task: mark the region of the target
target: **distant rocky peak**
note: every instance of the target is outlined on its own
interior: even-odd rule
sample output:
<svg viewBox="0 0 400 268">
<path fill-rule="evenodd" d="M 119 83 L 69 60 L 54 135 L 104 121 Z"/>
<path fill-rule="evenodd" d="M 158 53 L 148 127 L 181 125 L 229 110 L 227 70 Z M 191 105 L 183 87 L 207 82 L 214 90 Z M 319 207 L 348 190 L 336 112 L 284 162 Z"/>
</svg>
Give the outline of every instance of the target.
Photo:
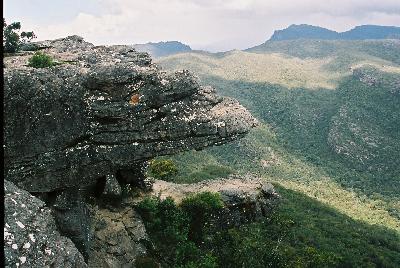
<svg viewBox="0 0 400 268">
<path fill-rule="evenodd" d="M 338 32 L 321 27 L 306 24 L 302 24 L 298 25 L 293 24 L 288 27 L 284 29 L 280 30 L 276 30 L 272 36 L 269 40 L 270 41 L 292 40 L 297 39 L 306 39 L 343 40 L 353 40 L 376 39 L 386 39 L 395 38 L 395 39 L 400 37 L 400 27 L 390 26 L 368 25 L 364 25 L 358 26 L 348 31 L 342 32 Z"/>
</svg>

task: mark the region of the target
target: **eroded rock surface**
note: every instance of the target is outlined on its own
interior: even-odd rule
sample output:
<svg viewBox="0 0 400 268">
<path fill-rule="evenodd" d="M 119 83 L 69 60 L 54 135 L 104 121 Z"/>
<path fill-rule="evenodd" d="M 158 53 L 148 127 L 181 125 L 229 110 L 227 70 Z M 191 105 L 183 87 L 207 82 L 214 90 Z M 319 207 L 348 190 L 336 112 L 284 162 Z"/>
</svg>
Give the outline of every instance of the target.
<svg viewBox="0 0 400 268">
<path fill-rule="evenodd" d="M 45 207 L 45 203 L 27 192 L 17 187 L 12 183 L 8 181 L 4 181 L 5 198 L 4 241 L 5 267 L 87 267 L 83 257 L 70 239 L 63 236 L 58 232 L 55 221 L 52 216 L 50 209 Z"/>
<path fill-rule="evenodd" d="M 121 204 L 121 207 L 95 208 L 95 215 L 93 219 L 94 238 L 91 247 L 90 256 L 88 262 L 88 266 L 93 268 L 100 267 L 108 268 L 129 267 L 134 267 L 134 263 L 137 257 L 145 255 L 147 251 L 145 245 L 148 238 L 144 225 L 140 217 L 133 208 L 132 204 Z"/>
<path fill-rule="evenodd" d="M 29 192 L 44 192 L 93 184 L 97 178 L 111 174 L 121 169 L 128 169 L 156 156 L 172 154 L 189 149 L 201 149 L 207 146 L 222 144 L 241 137 L 256 125 L 256 121 L 247 110 L 234 100 L 217 96 L 213 88 L 201 86 L 197 78 L 186 71 L 169 74 L 161 72 L 146 53 L 139 53 L 129 46 L 95 46 L 76 36 L 36 44 L 61 64 L 51 68 L 37 69 L 26 66 L 29 56 L 29 52 L 19 56 L 7 57 L 5 63 L 4 117 L 5 121 L 5 173 L 7 178 Z"/>
<path fill-rule="evenodd" d="M 61 267 L 86 267 L 82 257 L 89 261 L 90 267 L 130 267 L 137 256 L 145 253 L 145 249 L 141 242 L 146 236 L 143 225 L 132 207 L 99 208 L 85 200 L 87 194 L 121 201 L 121 182 L 150 191 L 152 181 L 144 177 L 144 169 L 148 160 L 157 156 L 174 154 L 181 151 L 222 144 L 244 136 L 257 122 L 246 109 L 235 100 L 217 96 L 213 88 L 201 85 L 197 78 L 187 71 L 168 74 L 160 70 L 146 53 L 139 53 L 129 46 L 94 46 L 76 35 L 62 39 L 33 43 L 30 49 L 38 49 L 54 58 L 59 64 L 50 68 L 37 69 L 26 66 L 34 52 L 28 51 L 4 59 L 4 119 L 4 173 L 12 188 L 16 186 L 43 198 L 49 208 L 40 200 L 26 193 L 26 202 L 34 206 L 31 211 L 40 209 L 46 215 L 32 214 L 25 222 L 45 221 L 39 232 L 45 232 L 49 237 L 43 254 L 51 251 L 54 255 L 44 257 L 29 267 L 47 267 L 48 263 Z M 17 240 L 18 251 L 7 250 L 8 263 L 13 264 L 19 261 L 28 263 L 28 256 L 20 255 L 22 241 Z M 21 211 L 6 200 L 6 206 L 12 215 Z M 13 231 L 20 225 L 9 225 Z"/>
</svg>

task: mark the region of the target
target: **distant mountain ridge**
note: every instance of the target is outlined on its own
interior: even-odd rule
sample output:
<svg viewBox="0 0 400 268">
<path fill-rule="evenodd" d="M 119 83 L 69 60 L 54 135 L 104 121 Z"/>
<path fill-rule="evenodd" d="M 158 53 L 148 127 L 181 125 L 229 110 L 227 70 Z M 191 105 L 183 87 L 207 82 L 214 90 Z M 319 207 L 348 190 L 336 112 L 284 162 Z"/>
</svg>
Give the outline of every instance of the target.
<svg viewBox="0 0 400 268">
<path fill-rule="evenodd" d="M 134 48 L 139 51 L 148 53 L 153 57 L 161 57 L 179 53 L 192 51 L 191 47 L 178 41 L 168 41 L 164 42 L 160 42 L 154 43 L 150 42 L 145 44 L 137 44 L 133 45 Z"/>
<path fill-rule="evenodd" d="M 348 31 L 342 32 L 338 32 L 321 27 L 312 25 L 302 24 L 298 25 L 292 24 L 288 28 L 281 30 L 276 30 L 272 36 L 269 40 L 270 41 L 292 40 L 297 39 L 313 39 L 336 40 L 354 40 L 377 39 L 400 39 L 400 27 L 392 26 L 364 25 L 358 26 Z"/>
</svg>

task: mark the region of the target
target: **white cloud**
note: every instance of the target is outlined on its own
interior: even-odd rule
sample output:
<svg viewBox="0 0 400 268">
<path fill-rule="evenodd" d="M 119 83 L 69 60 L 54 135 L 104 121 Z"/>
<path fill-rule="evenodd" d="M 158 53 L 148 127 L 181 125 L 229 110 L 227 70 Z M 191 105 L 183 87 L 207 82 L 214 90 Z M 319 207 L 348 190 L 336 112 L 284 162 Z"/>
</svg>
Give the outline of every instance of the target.
<svg viewBox="0 0 400 268">
<path fill-rule="evenodd" d="M 55 21 L 51 25 L 35 24 L 28 11 L 26 14 L 28 23 L 25 28 L 33 29 L 41 39 L 47 39 L 61 37 L 68 35 L 77 34 L 96 44 L 127 44 L 166 40 L 177 40 L 187 43 L 195 48 L 207 48 L 216 50 L 241 49 L 264 42 L 272 34 L 274 30 L 284 28 L 291 24 L 307 23 L 327 27 L 334 30 L 343 31 L 360 24 L 400 25 L 400 1 L 396 0 L 304 0 L 300 1 L 286 0 L 154 0 L 150 1 L 130 0 L 98 0 L 97 5 L 101 6 L 102 13 L 85 11 L 80 13 L 72 20 L 60 22 Z M 26 18 L 21 18 L 22 23 Z"/>
</svg>

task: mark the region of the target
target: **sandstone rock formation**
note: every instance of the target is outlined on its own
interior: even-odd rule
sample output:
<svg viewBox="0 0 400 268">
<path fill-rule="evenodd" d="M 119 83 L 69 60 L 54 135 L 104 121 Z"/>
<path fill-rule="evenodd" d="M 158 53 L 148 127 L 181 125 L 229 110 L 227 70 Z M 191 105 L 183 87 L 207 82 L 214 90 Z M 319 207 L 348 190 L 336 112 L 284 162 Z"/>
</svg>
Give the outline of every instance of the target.
<svg viewBox="0 0 400 268">
<path fill-rule="evenodd" d="M 119 183 L 127 183 L 150 190 L 150 182 L 142 175 L 146 161 L 157 156 L 173 154 L 181 151 L 222 144 L 244 136 L 257 122 L 246 109 L 235 100 L 217 96 L 213 88 L 201 85 L 197 78 L 187 71 L 168 74 L 161 71 L 146 53 L 138 53 L 130 46 L 94 46 L 76 35 L 61 39 L 34 43 L 30 47 L 52 56 L 59 64 L 50 68 L 36 69 L 27 66 L 28 59 L 34 52 L 27 51 L 4 59 L 4 154 L 5 158 L 4 173 L 12 191 L 18 187 L 40 197 L 46 204 L 24 191 L 24 204 L 32 204 L 30 211 L 44 210 L 44 215 L 32 213 L 26 214 L 27 219 L 13 220 L 12 231 L 19 230 L 14 225 L 24 221 L 35 227 L 36 220 L 43 225 L 40 229 L 49 235 L 46 251 L 24 255 L 25 238 L 18 238 L 16 250 L 13 242 L 7 253 L 8 263 L 14 264 L 19 260 L 28 263 L 32 262 L 31 267 L 45 267 L 53 263 L 58 267 L 85 267 L 82 257 L 93 267 L 104 266 L 119 267 L 133 262 L 137 255 L 146 251 L 139 241 L 147 238 L 139 217 L 134 211 L 123 206 L 112 209 L 88 204 L 87 196 L 117 198 L 123 192 Z M 11 202 L 6 200 L 7 215 L 17 215 L 24 211 L 14 197 Z M 46 256 L 34 263 L 30 258 L 35 255 L 46 254 L 50 251 L 56 255 Z M 126 215 L 131 215 L 132 223 L 127 221 Z M 109 237 L 114 231 L 116 236 Z"/>
<path fill-rule="evenodd" d="M 100 267 L 132 267 L 137 257 L 145 255 L 147 252 L 146 245 L 149 241 L 144 225 L 140 217 L 134 209 L 133 204 L 128 202 L 117 207 L 94 208 L 95 214 L 93 218 L 93 241 L 91 245 L 90 255 L 88 261 L 88 266 L 93 268 Z"/>
<path fill-rule="evenodd" d="M 29 56 L 6 57 L 4 101 L 5 123 L 4 149 L 5 153 L 5 173 L 7 178 L 29 192 L 44 192 L 93 184 L 99 178 L 115 172 L 120 169 L 126 169 L 159 155 L 166 155 L 189 149 L 201 149 L 207 146 L 222 144 L 240 137 L 247 133 L 257 122 L 236 100 L 216 96 L 213 88 L 201 86 L 198 80 L 186 70 L 171 75 L 160 71 L 147 54 L 137 52 L 128 46 L 95 46 L 74 36 L 45 43 L 45 53 L 51 55 L 61 64 L 52 68 L 36 69 L 25 66 Z"/>
</svg>

